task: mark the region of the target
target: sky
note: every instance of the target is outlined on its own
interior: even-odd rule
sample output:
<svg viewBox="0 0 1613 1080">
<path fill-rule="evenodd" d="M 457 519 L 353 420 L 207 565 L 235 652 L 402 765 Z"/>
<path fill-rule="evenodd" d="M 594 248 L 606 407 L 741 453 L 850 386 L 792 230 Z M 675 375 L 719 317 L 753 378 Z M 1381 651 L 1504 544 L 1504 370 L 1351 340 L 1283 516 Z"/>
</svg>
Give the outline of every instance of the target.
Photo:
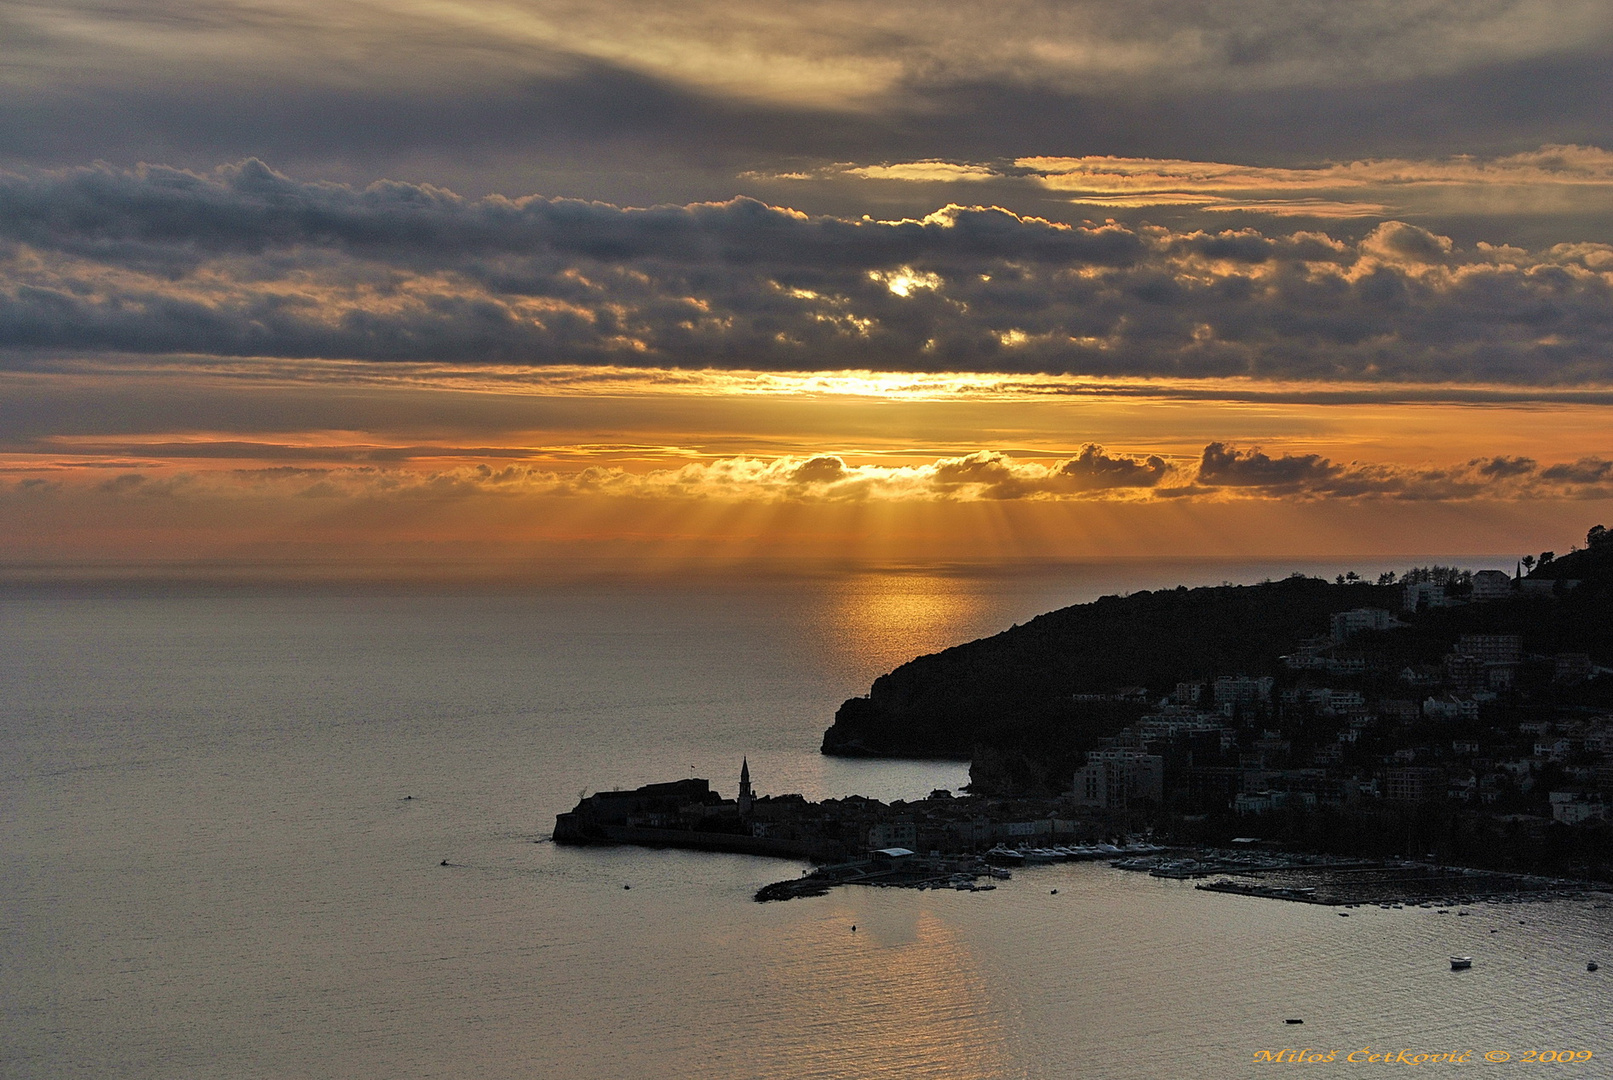
<svg viewBox="0 0 1613 1080">
<path fill-rule="evenodd" d="M 1082 0 L 964 3 L 551 0 L 401 2 L 0 0 L 0 577 L 118 574 L 427 577 L 1008 565 L 1119 557 L 1374 558 L 1417 552 L 1496 556 L 1567 549 L 1613 510 L 1613 12 L 1603 0 Z"/>
</svg>

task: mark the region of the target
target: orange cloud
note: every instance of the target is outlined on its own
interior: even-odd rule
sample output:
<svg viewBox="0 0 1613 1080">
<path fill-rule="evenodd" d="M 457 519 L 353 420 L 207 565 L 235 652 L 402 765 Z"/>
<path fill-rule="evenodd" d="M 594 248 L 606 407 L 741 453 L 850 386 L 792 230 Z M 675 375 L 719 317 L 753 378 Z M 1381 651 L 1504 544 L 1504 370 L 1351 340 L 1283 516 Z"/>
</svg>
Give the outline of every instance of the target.
<svg viewBox="0 0 1613 1080">
<path fill-rule="evenodd" d="M 1077 157 L 1025 156 L 1003 165 L 926 161 L 863 166 L 832 166 L 812 175 L 826 180 L 835 176 L 932 182 L 952 180 L 1032 185 L 1066 194 L 1079 204 L 1116 208 L 1189 207 L 1218 212 L 1246 211 L 1276 216 L 1347 220 L 1409 213 L 1456 212 L 1470 213 L 1563 212 L 1613 208 L 1613 153 L 1595 146 L 1545 145 L 1534 151 L 1486 159 L 1468 155 L 1437 159 L 1371 159 L 1324 163 L 1307 167 L 1254 166 L 1223 162 L 1093 155 Z"/>
</svg>

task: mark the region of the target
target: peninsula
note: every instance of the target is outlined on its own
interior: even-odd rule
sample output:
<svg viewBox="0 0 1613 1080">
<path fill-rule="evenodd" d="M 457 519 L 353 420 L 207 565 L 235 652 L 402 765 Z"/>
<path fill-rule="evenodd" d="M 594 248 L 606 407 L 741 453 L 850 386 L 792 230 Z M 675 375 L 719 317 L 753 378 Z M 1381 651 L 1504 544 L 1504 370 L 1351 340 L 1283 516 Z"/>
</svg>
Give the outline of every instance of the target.
<svg viewBox="0 0 1613 1080">
<path fill-rule="evenodd" d="M 836 865 L 894 851 L 943 860 L 1117 844 L 1145 835 L 1169 844 L 1225 851 L 1235 838 L 1275 850 L 1358 860 L 1362 866 L 1457 865 L 1504 873 L 1613 882 L 1613 537 L 1599 525 L 1569 554 L 1526 557 L 1509 571 L 1422 567 L 1368 581 L 1346 574 L 1331 582 L 1300 576 L 1254 585 L 1141 592 L 1061 609 L 999 634 L 913 660 L 876 680 L 867 696 L 845 701 L 823 739 L 824 754 L 949 757 L 972 762 L 969 792 L 887 804 L 856 796 L 811 803 L 799 795 L 756 797 L 743 764 L 738 798 L 726 801 L 702 779 L 592 795 L 557 820 L 554 837 L 560 843 L 633 843 L 774 855 Z M 932 877 L 969 867 L 937 864 Z"/>
</svg>

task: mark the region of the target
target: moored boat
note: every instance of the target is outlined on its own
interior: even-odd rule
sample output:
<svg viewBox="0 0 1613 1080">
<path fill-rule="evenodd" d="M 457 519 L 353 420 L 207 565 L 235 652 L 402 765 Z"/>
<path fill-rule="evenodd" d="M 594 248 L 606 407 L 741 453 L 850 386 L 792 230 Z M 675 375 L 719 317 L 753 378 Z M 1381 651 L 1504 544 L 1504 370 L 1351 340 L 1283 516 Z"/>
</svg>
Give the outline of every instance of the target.
<svg viewBox="0 0 1613 1080">
<path fill-rule="evenodd" d="M 998 845 L 986 852 L 985 858 L 988 862 L 1010 866 L 1024 865 L 1026 860 L 1024 854 L 1017 850 L 1008 848 L 1002 845 Z"/>
</svg>

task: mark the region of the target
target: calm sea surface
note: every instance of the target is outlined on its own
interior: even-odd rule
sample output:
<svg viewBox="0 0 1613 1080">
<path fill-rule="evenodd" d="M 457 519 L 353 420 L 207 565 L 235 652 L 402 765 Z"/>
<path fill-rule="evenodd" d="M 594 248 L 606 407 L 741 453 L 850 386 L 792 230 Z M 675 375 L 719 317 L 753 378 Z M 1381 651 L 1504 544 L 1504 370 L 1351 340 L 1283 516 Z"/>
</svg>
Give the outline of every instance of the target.
<svg viewBox="0 0 1613 1080">
<path fill-rule="evenodd" d="M 1411 1067 L 1344 1063 L 1350 1050 L 1473 1051 L 1475 1062 L 1412 1069 L 1613 1076 L 1613 913 L 1590 902 L 1475 909 L 1468 919 L 1426 911 L 1334 910 L 1224 896 L 1089 864 L 1026 870 L 992 894 L 844 889 L 822 898 L 758 906 L 751 892 L 802 868 L 789 862 L 681 852 L 561 849 L 546 841 L 555 816 L 588 790 L 700 775 L 731 796 L 745 754 L 760 792 L 911 797 L 967 780 L 961 764 L 845 762 L 819 757 L 815 747 L 838 702 L 910 656 L 1001 629 L 1054 606 L 1145 586 L 1278 576 L 1296 567 L 1126 564 L 987 578 L 907 575 L 667 586 L 577 585 L 519 591 L 243 590 L 29 587 L 0 593 L 0 1077 L 1070 1078 L 1241 1077 L 1305 1070 L 1342 1075 L 1399 1075 Z M 1483 1065 L 1483 1052 L 1592 1050 L 1589 1065 Z M 1257 1050 L 1338 1050 L 1333 1065 L 1256 1065 Z M 1475 955 L 1472 972 L 1447 971 L 1451 952 Z"/>
</svg>

